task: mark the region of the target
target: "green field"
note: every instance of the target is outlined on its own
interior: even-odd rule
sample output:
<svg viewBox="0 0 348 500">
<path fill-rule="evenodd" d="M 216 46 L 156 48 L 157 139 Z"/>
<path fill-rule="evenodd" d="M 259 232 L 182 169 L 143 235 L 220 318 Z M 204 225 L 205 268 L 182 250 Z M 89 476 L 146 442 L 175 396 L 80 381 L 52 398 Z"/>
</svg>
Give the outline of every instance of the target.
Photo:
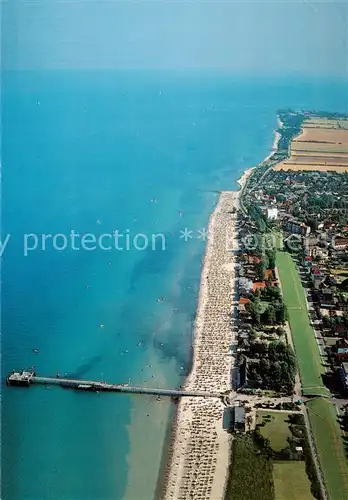
<svg viewBox="0 0 348 500">
<path fill-rule="evenodd" d="M 225 500 L 274 500 L 274 489 L 272 471 L 272 462 L 255 444 L 251 436 L 245 435 L 243 436 L 237 436 L 233 441 L 233 447 L 229 473 L 229 478 L 226 489 L 225 496 Z"/>
<path fill-rule="evenodd" d="M 266 425 L 260 428 L 260 432 L 263 437 L 270 440 L 271 447 L 275 452 L 279 452 L 288 446 L 287 438 L 292 436 L 289 426 L 288 417 L 288 413 L 278 412 L 267 411 L 257 411 L 257 423 L 259 424 L 265 421 Z M 271 418 L 270 422 L 264 418 L 268 416 L 272 417 Z"/>
<path fill-rule="evenodd" d="M 342 436 L 338 422 L 335 408 L 329 400 L 322 398 L 317 398 L 307 402 L 309 420 L 315 439 L 321 465 L 324 475 L 326 485 L 329 495 L 329 500 L 339 500 L 348 499 L 348 462 L 344 447 Z"/>
<path fill-rule="evenodd" d="M 276 259 L 283 295 L 284 301 L 288 309 L 290 326 L 298 363 L 303 392 L 304 395 L 326 395 L 330 394 L 323 384 L 321 375 L 325 372 L 322 363 L 314 332 L 309 322 L 308 312 L 303 288 L 294 263 L 290 254 L 278 250 Z"/>
<path fill-rule="evenodd" d="M 275 462 L 273 465 L 273 475 L 275 491 L 275 500 L 314 500 L 311 491 L 310 482 L 306 473 L 306 469 L 305 462 L 301 461 L 286 461 L 284 462 Z"/>
</svg>

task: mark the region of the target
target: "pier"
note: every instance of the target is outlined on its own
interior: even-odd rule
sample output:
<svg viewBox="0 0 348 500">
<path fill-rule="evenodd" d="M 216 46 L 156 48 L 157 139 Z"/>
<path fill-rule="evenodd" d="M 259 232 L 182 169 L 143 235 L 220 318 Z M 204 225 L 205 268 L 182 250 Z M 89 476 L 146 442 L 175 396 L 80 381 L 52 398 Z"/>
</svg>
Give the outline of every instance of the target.
<svg viewBox="0 0 348 500">
<path fill-rule="evenodd" d="M 101 381 L 91 380 L 72 379 L 63 377 L 38 377 L 34 371 L 25 371 L 19 372 L 13 371 L 6 379 L 7 385 L 14 386 L 29 387 L 34 384 L 51 385 L 85 391 L 100 392 L 113 392 L 133 394 L 142 394 L 158 396 L 179 397 L 188 397 L 221 398 L 224 396 L 222 393 L 193 390 L 186 390 L 166 389 L 137 386 L 133 386 L 126 384 L 113 384 Z"/>
</svg>

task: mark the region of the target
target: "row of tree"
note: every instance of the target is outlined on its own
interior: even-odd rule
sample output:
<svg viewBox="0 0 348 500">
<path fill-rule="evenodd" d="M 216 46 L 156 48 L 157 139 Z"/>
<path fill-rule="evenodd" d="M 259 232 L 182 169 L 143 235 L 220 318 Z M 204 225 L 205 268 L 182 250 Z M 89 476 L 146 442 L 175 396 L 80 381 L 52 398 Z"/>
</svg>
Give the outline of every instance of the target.
<svg viewBox="0 0 348 500">
<path fill-rule="evenodd" d="M 259 327 L 262 325 L 269 325 L 284 324 L 288 318 L 288 314 L 286 306 L 281 296 L 269 303 L 262 302 L 259 296 L 253 295 L 248 304 L 247 303 L 247 308 L 250 313 L 251 317 L 251 321 L 254 326 Z"/>
<path fill-rule="evenodd" d="M 296 358 L 291 346 L 282 341 L 277 340 L 269 343 L 264 343 L 256 342 L 250 344 L 249 354 L 253 357 L 254 361 L 248 365 L 248 382 L 252 387 L 256 387 L 292 394 L 295 381 L 296 371 Z"/>
</svg>

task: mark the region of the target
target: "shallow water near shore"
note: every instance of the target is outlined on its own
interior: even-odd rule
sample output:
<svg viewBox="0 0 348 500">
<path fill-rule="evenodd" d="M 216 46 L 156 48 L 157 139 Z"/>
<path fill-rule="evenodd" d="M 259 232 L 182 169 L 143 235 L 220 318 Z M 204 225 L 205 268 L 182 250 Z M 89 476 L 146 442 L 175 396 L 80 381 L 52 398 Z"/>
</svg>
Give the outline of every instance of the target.
<svg viewBox="0 0 348 500">
<path fill-rule="evenodd" d="M 217 198 L 216 190 L 237 188 L 236 181 L 244 170 L 262 160 L 272 147 L 277 108 L 286 107 L 347 111 L 346 82 L 246 77 L 223 74 L 151 72 L 12 73 L 3 75 L 3 234 L 12 234 L 2 264 L 2 373 L 35 365 L 38 374 L 53 375 L 59 372 L 82 378 L 163 387 L 178 387 L 190 366 L 192 331 L 204 245 L 199 231 L 206 227 Z M 78 393 L 57 388 L 2 389 L 2 499 L 41 500 L 153 500 L 170 413 L 170 403 L 140 396 Z M 116 230 L 129 235 L 162 233 L 166 248 L 117 250 L 55 250 L 50 246 L 23 254 L 23 233 L 68 235 L 70 231 L 100 235 Z M 184 241 L 182 229 L 193 231 Z"/>
</svg>

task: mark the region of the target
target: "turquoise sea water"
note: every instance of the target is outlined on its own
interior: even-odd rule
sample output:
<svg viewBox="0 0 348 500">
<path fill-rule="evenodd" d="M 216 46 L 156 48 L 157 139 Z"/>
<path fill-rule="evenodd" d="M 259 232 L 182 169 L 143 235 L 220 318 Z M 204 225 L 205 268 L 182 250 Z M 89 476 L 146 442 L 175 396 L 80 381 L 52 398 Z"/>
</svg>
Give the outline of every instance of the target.
<svg viewBox="0 0 348 500">
<path fill-rule="evenodd" d="M 216 190 L 237 188 L 235 181 L 245 168 L 253 166 L 269 153 L 273 140 L 277 108 L 286 107 L 348 111 L 347 82 L 320 79 L 243 77 L 223 74 L 151 72 L 29 72 L 4 74 L 2 115 L 3 137 L 2 237 L 12 235 L 2 257 L 2 366 L 3 378 L 11 369 L 34 366 L 40 375 L 54 375 L 58 372 L 89 379 L 97 378 L 114 382 L 177 386 L 190 364 L 191 327 L 195 310 L 204 243 L 198 238 L 198 231 L 205 227 L 217 198 Z M 56 388 L 12 389 L 2 386 L 2 499 L 7 500 L 116 500 L 124 498 L 130 465 L 128 457 L 138 454 L 128 428 L 133 400 L 127 396 L 86 394 Z M 165 251 L 160 245 L 140 251 L 131 244 L 130 250 L 75 250 L 70 247 L 60 252 L 52 247 L 52 238 L 42 247 L 42 234 L 69 235 L 71 229 L 81 235 L 91 233 L 97 236 L 117 230 L 133 239 L 136 234 L 162 233 L 165 239 Z M 24 256 L 24 234 L 34 233 L 38 239 L 37 248 Z M 192 230 L 193 238 L 185 242 L 179 237 L 184 227 Z M 144 415 L 143 433 L 147 434 L 152 412 Z M 163 374 L 149 366 L 157 356 Z M 148 492 L 129 500 L 150 500 L 153 496 Z M 154 436 L 152 447 L 160 449 L 163 443 Z M 158 462 L 146 465 L 157 472 Z M 60 236 L 56 242 L 60 247 L 64 237 Z"/>
</svg>

